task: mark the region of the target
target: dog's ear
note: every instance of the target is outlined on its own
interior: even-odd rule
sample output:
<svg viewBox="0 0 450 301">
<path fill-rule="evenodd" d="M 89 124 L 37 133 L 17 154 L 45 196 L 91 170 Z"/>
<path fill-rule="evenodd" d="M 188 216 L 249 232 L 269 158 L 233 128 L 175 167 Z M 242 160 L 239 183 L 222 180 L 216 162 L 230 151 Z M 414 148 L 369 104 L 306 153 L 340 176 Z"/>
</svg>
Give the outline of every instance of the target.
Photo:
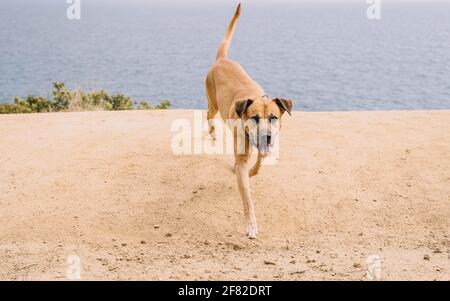
<svg viewBox="0 0 450 301">
<path fill-rule="evenodd" d="M 286 112 L 290 115 L 291 115 L 292 105 L 292 101 L 288 99 L 284 99 L 276 98 L 272 100 L 277 104 L 277 105 L 280 109 L 282 115 L 285 111 Z"/>
<path fill-rule="evenodd" d="M 235 104 L 235 111 L 239 118 L 242 118 L 243 113 L 244 113 L 253 102 L 253 100 L 249 99 L 247 100 L 237 101 Z"/>
</svg>

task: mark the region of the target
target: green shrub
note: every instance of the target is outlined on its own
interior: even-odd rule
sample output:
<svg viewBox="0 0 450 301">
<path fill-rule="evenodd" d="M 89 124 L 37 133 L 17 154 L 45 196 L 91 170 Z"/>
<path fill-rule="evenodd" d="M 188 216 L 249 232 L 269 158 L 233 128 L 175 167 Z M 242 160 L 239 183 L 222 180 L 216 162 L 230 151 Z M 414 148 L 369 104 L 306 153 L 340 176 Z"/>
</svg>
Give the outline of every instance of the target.
<svg viewBox="0 0 450 301">
<path fill-rule="evenodd" d="M 78 109 L 83 111 L 100 110 L 112 110 L 112 102 L 111 98 L 107 93 L 106 91 L 102 90 L 98 91 L 95 91 L 85 94 L 81 92 L 79 93 L 80 95 L 81 101 L 79 105 L 78 104 Z"/>
<path fill-rule="evenodd" d="M 171 106 L 170 102 L 166 100 L 153 107 L 146 101 L 142 101 L 138 103 L 134 103 L 131 98 L 120 93 L 110 96 L 105 90 L 94 91 L 86 93 L 78 90 L 72 91 L 66 89 L 64 83 L 53 82 L 54 90 L 52 91 L 53 99 L 48 99 L 41 96 L 37 96 L 29 95 L 24 99 L 16 97 L 13 103 L 6 103 L 0 104 L 0 114 L 38 113 L 43 112 L 85 111 L 100 110 L 130 110 L 137 109 L 142 110 L 167 109 Z"/>
<path fill-rule="evenodd" d="M 147 101 L 140 101 L 138 107 L 139 110 L 151 110 L 152 108 L 148 103 Z"/>
<path fill-rule="evenodd" d="M 54 82 L 53 85 L 55 89 L 52 93 L 53 95 L 53 99 L 52 104 L 53 110 L 57 112 L 60 111 L 67 111 L 69 107 L 69 105 L 71 101 L 74 97 L 74 93 L 70 91 L 67 91 L 64 84 L 58 82 Z"/>
<path fill-rule="evenodd" d="M 130 99 L 130 98 L 122 94 L 117 94 L 111 97 L 112 109 L 113 110 L 131 110 L 134 108 L 133 103 Z"/>
<path fill-rule="evenodd" d="M 155 109 L 168 109 L 171 105 L 170 101 L 169 100 L 165 100 L 159 104 L 155 106 Z"/>
</svg>

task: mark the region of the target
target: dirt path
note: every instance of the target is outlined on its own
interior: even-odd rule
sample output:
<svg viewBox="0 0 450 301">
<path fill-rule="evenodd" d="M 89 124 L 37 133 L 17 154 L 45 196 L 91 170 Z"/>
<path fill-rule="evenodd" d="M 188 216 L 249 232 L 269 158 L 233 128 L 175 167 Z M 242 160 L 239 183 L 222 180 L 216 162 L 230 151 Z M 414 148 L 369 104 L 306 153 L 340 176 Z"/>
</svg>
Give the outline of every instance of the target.
<svg viewBox="0 0 450 301">
<path fill-rule="evenodd" d="M 179 156 L 172 154 L 170 125 L 175 118 L 192 118 L 193 111 L 150 111 L 146 112 L 95 112 L 0 116 L 0 279 L 66 279 L 69 255 L 77 255 L 81 260 L 81 279 L 255 279 L 259 280 L 330 279 L 366 279 L 368 256 L 375 255 L 381 258 L 381 279 L 450 279 L 450 112 L 295 113 L 293 118 L 286 118 L 282 135 L 280 164 L 265 168 L 251 183 L 257 206 L 260 234 L 256 241 L 246 239 L 242 207 L 232 170 L 233 159 L 229 156 Z"/>
</svg>

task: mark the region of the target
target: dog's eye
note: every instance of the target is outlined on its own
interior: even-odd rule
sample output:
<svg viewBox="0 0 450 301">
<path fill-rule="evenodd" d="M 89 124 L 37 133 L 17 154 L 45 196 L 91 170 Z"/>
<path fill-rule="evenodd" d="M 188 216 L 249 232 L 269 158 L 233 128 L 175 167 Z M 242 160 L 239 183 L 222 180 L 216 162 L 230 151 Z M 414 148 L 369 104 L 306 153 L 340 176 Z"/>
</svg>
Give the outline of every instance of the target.
<svg viewBox="0 0 450 301">
<path fill-rule="evenodd" d="M 269 117 L 269 121 L 272 122 L 276 122 L 278 119 L 278 117 L 272 115 L 272 116 Z"/>
<path fill-rule="evenodd" d="M 259 124 L 260 118 L 258 115 L 256 115 L 250 118 L 257 124 Z"/>
</svg>

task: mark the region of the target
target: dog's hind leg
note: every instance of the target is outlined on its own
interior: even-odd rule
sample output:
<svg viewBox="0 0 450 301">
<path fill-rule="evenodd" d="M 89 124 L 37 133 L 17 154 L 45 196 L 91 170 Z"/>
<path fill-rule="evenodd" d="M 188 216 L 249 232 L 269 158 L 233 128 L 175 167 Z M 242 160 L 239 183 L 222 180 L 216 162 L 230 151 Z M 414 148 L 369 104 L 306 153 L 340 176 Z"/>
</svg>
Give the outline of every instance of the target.
<svg viewBox="0 0 450 301">
<path fill-rule="evenodd" d="M 209 134 L 212 140 L 216 140 L 215 125 L 215 117 L 217 113 L 217 110 L 215 111 L 211 109 L 208 109 L 207 116 L 208 122 Z"/>
<path fill-rule="evenodd" d="M 215 140 L 216 139 L 215 132 L 215 123 L 214 119 L 218 112 L 218 109 L 216 97 L 215 85 L 211 71 L 207 76 L 206 81 L 206 93 L 208 101 L 208 107 L 207 118 L 208 122 L 209 132 L 211 139 Z"/>
</svg>

